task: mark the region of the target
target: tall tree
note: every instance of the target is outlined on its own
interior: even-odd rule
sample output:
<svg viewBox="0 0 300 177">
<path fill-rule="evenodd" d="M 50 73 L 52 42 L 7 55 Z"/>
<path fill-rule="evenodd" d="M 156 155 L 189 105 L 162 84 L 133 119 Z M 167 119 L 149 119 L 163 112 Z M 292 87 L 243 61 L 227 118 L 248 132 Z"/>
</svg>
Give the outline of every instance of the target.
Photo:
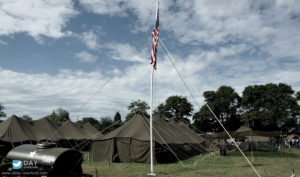
<svg viewBox="0 0 300 177">
<path fill-rule="evenodd" d="M 114 121 L 113 125 L 114 123 L 113 130 L 118 128 L 119 127 L 123 125 L 122 118 L 121 120 L 121 115 L 119 111 L 117 111 L 114 116 Z"/>
<path fill-rule="evenodd" d="M 89 123 L 93 126 L 98 130 L 99 130 L 100 132 L 101 128 L 100 124 L 98 120 L 92 117 L 83 117 L 85 118 L 81 118 L 83 119 L 78 121 L 75 123 L 84 124 Z"/>
<path fill-rule="evenodd" d="M 162 104 L 159 104 L 155 110 L 153 112 L 154 115 L 161 115 L 167 117 L 167 112 L 165 111 L 165 107 L 164 103 L 160 103 Z"/>
<path fill-rule="evenodd" d="M 127 114 L 125 118 L 126 120 L 127 121 L 132 118 L 135 114 L 139 113 L 144 115 L 148 117 L 149 117 L 149 114 L 147 112 L 150 108 L 146 102 L 145 101 L 137 100 L 136 101 L 132 101 L 128 107 L 128 110 L 130 110 L 130 113 Z"/>
<path fill-rule="evenodd" d="M 0 119 L 2 117 L 6 117 L 6 115 L 4 111 L 2 111 L 6 108 L 0 103 Z"/>
<path fill-rule="evenodd" d="M 61 123 L 66 121 L 70 119 L 69 116 L 69 112 L 65 110 L 62 108 L 58 108 L 58 109 L 53 111 L 52 114 L 48 115 L 47 117 L 51 120 L 57 123 Z"/>
<path fill-rule="evenodd" d="M 112 127 L 113 121 L 110 117 L 102 117 L 100 121 L 100 126 L 99 130 L 104 134 L 105 134 L 113 130 L 114 130 L 114 129 L 113 125 Z"/>
<path fill-rule="evenodd" d="M 296 97 L 297 101 L 300 101 L 300 92 L 299 91 L 296 93 Z"/>
<path fill-rule="evenodd" d="M 117 111 L 114 116 L 114 122 L 119 121 L 121 121 L 121 116 L 119 112 L 120 111 Z"/>
<path fill-rule="evenodd" d="M 242 102 L 242 106 L 245 112 L 243 113 L 242 118 L 243 122 L 254 122 L 254 129 L 263 130 L 267 130 L 271 131 L 280 129 L 284 131 L 296 126 L 296 121 L 300 114 L 300 108 L 297 102 L 297 96 L 294 96 L 294 92 L 290 86 L 282 83 L 276 84 L 269 83 L 271 84 L 249 86 L 244 89 L 243 93 Z"/>
<path fill-rule="evenodd" d="M 20 117 L 22 118 L 22 119 L 31 121 L 32 119 L 32 117 L 28 115 L 24 115 Z"/>
<path fill-rule="evenodd" d="M 193 105 L 188 101 L 186 97 L 180 96 L 174 95 L 176 96 L 171 96 L 167 98 L 164 104 L 163 103 L 158 105 L 158 107 L 154 110 L 154 114 L 160 114 L 166 117 L 171 119 L 173 118 L 177 120 L 184 120 L 189 122 L 189 119 L 188 119 L 192 114 L 193 109 Z"/>
<path fill-rule="evenodd" d="M 241 97 L 236 93 L 232 87 L 228 86 L 220 86 L 217 91 L 207 91 L 203 93 L 206 102 L 211 108 L 223 125 L 224 125 L 226 129 L 231 130 L 235 130 L 241 125 L 240 118 L 240 107 Z M 218 132 L 223 130 L 219 124 L 215 119 L 210 111 L 205 104 L 203 105 L 198 112 L 193 115 L 194 124 L 199 130 L 207 132 L 208 131 L 213 131 Z"/>
</svg>

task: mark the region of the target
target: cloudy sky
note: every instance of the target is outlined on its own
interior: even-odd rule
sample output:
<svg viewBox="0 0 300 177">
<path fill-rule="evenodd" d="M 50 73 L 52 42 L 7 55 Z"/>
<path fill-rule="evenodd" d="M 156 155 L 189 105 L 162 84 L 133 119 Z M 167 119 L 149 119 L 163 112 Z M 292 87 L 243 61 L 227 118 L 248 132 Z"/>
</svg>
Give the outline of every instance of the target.
<svg viewBox="0 0 300 177">
<path fill-rule="evenodd" d="M 0 0 L 0 102 L 6 107 L 5 111 L 9 117 L 13 114 L 20 115 L 28 114 L 37 119 L 49 114 L 55 109 L 61 107 L 69 111 L 73 120 L 86 116 L 92 116 L 98 118 L 104 116 L 113 116 L 116 111 L 120 111 L 123 118 L 128 111 L 127 106 L 132 100 L 141 99 L 148 102 L 149 98 L 150 76 L 151 67 L 149 61 L 152 40 L 151 33 L 155 19 L 155 0 L 25 0 Z M 160 38 L 175 58 L 178 68 L 191 87 L 199 102 L 203 103 L 202 93 L 207 90 L 215 90 L 222 85 L 232 86 L 237 92 L 241 94 L 245 86 L 256 84 L 275 83 L 283 82 L 292 86 L 294 90 L 300 91 L 300 3 L 295 0 L 191 0 L 187 1 L 179 0 L 160 0 Z M 164 101 L 169 95 L 181 95 L 186 96 L 192 101 L 185 87 L 167 58 L 160 44 L 158 50 L 158 68 L 155 73 L 154 96 L 154 106 Z"/>
</svg>

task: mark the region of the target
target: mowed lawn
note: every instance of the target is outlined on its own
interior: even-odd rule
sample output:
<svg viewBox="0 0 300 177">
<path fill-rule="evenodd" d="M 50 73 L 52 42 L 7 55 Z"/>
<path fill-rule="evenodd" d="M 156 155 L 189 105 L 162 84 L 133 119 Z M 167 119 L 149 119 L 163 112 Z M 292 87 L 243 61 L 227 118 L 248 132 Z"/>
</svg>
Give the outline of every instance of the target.
<svg viewBox="0 0 300 177">
<path fill-rule="evenodd" d="M 220 156 L 218 152 L 196 156 L 192 158 L 182 161 L 184 167 L 179 163 L 159 164 L 154 166 L 154 170 L 157 176 L 170 177 L 180 176 L 187 177 L 239 177 L 253 177 L 257 176 L 239 152 L 228 152 L 228 156 Z M 291 177 L 291 169 L 295 168 L 296 176 L 300 176 L 300 149 L 293 149 L 291 150 L 285 150 L 285 152 L 254 152 L 253 164 L 262 177 Z M 150 170 L 150 164 L 130 163 L 114 163 L 110 164 L 106 162 L 89 163 L 85 161 L 83 164 L 84 173 L 92 174 L 96 177 L 96 168 L 97 170 L 98 176 L 113 177 L 117 176 L 132 177 L 136 177 L 147 176 L 147 174 Z M 252 163 L 252 157 L 250 151 L 245 153 Z"/>
</svg>

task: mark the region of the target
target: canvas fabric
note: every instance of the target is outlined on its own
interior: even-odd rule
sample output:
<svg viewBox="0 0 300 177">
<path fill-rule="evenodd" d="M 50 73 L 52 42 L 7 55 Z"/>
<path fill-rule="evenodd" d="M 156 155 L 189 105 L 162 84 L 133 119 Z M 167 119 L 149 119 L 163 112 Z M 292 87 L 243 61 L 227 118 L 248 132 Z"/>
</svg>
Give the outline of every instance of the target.
<svg viewBox="0 0 300 177">
<path fill-rule="evenodd" d="M 147 163 L 151 160 L 149 159 L 150 147 L 149 119 L 141 115 L 137 114 L 131 119 L 123 125 L 115 130 L 103 136 L 93 140 L 92 144 L 91 155 L 93 161 L 104 161 L 108 160 L 114 162 L 136 162 Z M 205 141 L 193 131 L 186 126 L 174 121 L 165 121 L 163 117 L 158 116 L 158 117 L 153 118 L 153 139 L 155 146 L 155 158 L 168 158 L 173 155 L 167 150 L 169 146 L 180 158 L 190 157 L 192 155 L 206 152 L 201 144 Z M 168 154 L 168 156 L 164 155 Z"/>
<path fill-rule="evenodd" d="M 239 145 L 240 149 L 243 151 L 251 151 L 249 150 L 258 151 L 273 151 L 274 149 L 274 145 L 269 141 L 252 141 L 254 142 L 248 141 L 250 142 L 244 142 Z"/>
<path fill-rule="evenodd" d="M 11 142 L 16 143 L 14 142 L 37 141 L 48 140 L 52 141 L 69 140 L 82 140 L 91 139 L 95 138 L 95 135 L 101 136 L 103 135 L 91 126 L 93 125 L 86 124 L 82 126 L 78 125 L 74 123 L 69 120 L 59 125 L 53 122 L 47 118 L 44 118 L 37 120 L 30 121 L 19 118 L 14 115 L 9 118 L 1 123 L 0 124 L 0 141 L 7 142 Z"/>
<path fill-rule="evenodd" d="M 241 126 L 238 130 L 230 132 L 229 133 L 231 136 L 236 138 L 236 137 L 253 136 L 257 136 L 272 137 L 276 137 L 281 135 L 282 133 L 281 131 L 277 131 L 267 132 L 253 130 L 250 128 L 245 126 Z M 223 132 L 219 133 L 214 134 L 216 135 L 210 136 L 210 138 L 221 139 L 228 139 L 229 137 L 226 132 Z"/>
</svg>

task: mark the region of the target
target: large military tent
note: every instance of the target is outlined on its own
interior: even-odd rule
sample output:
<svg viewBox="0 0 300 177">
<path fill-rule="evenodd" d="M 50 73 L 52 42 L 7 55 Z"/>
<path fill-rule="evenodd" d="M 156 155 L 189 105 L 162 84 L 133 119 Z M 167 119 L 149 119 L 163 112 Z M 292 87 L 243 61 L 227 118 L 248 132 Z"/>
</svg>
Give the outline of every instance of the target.
<svg viewBox="0 0 300 177">
<path fill-rule="evenodd" d="M 137 162 L 146 163 L 150 161 L 149 156 L 150 150 L 149 119 L 141 115 L 137 114 L 122 126 L 106 135 L 93 140 L 91 152 L 91 160 L 96 161 L 125 162 Z M 191 130 L 187 131 L 184 129 L 187 129 L 186 125 L 180 125 L 174 121 L 167 122 L 161 117 L 155 117 L 153 120 L 153 135 L 155 150 L 155 158 L 157 162 L 174 160 L 175 158 L 174 153 L 179 158 L 185 158 L 197 154 L 205 152 L 205 148 L 203 146 L 203 139 Z"/>
</svg>

